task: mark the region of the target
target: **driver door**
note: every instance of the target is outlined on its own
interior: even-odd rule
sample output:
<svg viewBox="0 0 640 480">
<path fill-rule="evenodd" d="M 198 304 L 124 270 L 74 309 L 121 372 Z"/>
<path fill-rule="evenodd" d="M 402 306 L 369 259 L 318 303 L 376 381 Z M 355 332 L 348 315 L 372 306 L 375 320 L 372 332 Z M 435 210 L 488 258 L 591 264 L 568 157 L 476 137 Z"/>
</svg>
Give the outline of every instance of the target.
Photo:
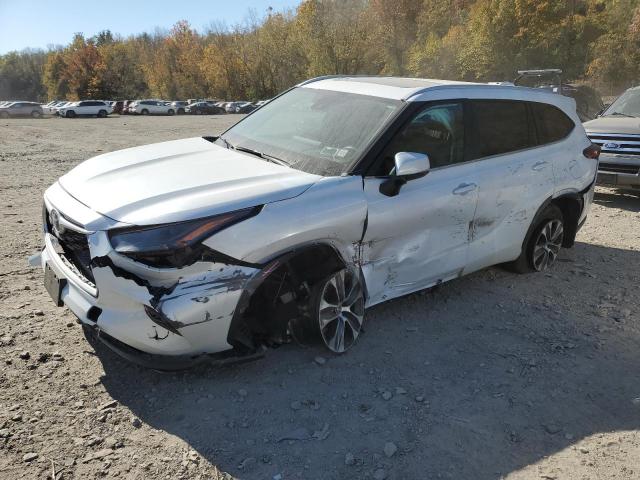
<svg viewBox="0 0 640 480">
<path fill-rule="evenodd" d="M 368 306 L 419 290 L 461 275 L 466 264 L 469 241 L 469 227 L 473 220 L 478 197 L 478 188 L 474 170 L 478 167 L 472 162 L 464 164 L 464 106 L 462 100 L 428 104 L 407 122 L 382 153 L 375 176 L 364 178 L 364 191 L 368 206 L 368 223 L 361 250 L 362 268 L 369 296 Z M 427 153 L 432 167 L 425 176 L 408 180 L 396 195 L 388 196 L 380 192 L 380 187 L 389 177 L 382 174 L 393 173 L 394 157 L 397 152 Z"/>
</svg>

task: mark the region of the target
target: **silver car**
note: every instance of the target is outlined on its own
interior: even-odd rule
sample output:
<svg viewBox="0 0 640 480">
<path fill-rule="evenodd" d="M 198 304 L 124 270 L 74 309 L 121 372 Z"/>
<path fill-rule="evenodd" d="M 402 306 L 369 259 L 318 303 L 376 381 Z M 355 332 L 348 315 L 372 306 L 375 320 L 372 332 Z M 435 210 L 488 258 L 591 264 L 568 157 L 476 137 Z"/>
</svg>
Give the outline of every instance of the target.
<svg viewBox="0 0 640 480">
<path fill-rule="evenodd" d="M 436 285 L 494 264 L 509 262 L 515 272 L 542 272 L 554 263 L 562 247 L 572 247 L 577 230 L 584 223 L 592 200 L 599 149 L 588 140 L 570 98 L 533 89 L 417 79 L 365 77 L 320 78 L 298 85 L 256 110 L 221 135 L 186 139 L 127 149 L 97 156 L 72 169 L 46 191 L 44 199 L 44 250 L 31 260 L 43 267 L 45 285 L 57 305 L 69 307 L 90 333 L 120 354 L 139 363 L 159 369 L 177 368 L 206 360 L 224 360 L 259 355 L 268 347 L 295 339 L 301 343 L 319 342 L 335 354 L 349 350 L 361 336 L 366 307 Z"/>
<path fill-rule="evenodd" d="M 0 107 L 0 118 L 19 117 L 27 117 L 40 118 L 43 114 L 42 106 L 39 103 L 19 101 L 9 103 Z"/>
</svg>

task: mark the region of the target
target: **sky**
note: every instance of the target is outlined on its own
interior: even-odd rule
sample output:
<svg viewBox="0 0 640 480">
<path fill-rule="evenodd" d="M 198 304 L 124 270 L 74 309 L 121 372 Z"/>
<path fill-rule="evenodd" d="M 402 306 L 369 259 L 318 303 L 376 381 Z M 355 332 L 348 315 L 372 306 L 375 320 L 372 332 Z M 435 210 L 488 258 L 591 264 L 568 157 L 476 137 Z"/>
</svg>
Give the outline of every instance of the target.
<svg viewBox="0 0 640 480">
<path fill-rule="evenodd" d="M 151 32 L 157 27 L 168 29 L 179 20 L 187 20 L 196 30 L 202 30 L 212 23 L 221 21 L 231 25 L 242 22 L 251 9 L 261 17 L 270 6 L 277 11 L 298 6 L 301 0 L 0 0 L 0 53 L 27 48 L 46 48 L 53 45 L 65 45 L 71 41 L 74 33 L 81 32 L 87 37 L 93 36 L 100 31 L 108 29 L 115 33 L 125 36 L 145 32 Z"/>
</svg>

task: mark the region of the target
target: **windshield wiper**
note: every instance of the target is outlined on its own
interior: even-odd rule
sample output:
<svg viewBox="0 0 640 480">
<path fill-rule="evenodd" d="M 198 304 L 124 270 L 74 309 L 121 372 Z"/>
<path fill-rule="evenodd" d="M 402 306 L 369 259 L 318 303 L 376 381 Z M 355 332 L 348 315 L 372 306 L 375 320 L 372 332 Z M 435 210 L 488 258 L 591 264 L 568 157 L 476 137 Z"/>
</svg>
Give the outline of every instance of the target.
<svg viewBox="0 0 640 480">
<path fill-rule="evenodd" d="M 640 118 L 639 116 L 624 113 L 620 112 L 613 112 L 606 115 L 607 116 L 613 116 L 615 115 L 622 116 L 630 118 Z"/>
<path fill-rule="evenodd" d="M 282 166 L 290 166 L 290 164 L 283 160 L 268 154 L 261 152 L 245 147 L 240 146 L 236 146 L 232 144 L 227 140 L 221 136 L 217 139 L 222 141 L 227 149 L 231 149 L 242 152 L 251 154 L 258 157 L 271 162 L 278 164 Z"/>
<path fill-rule="evenodd" d="M 222 141 L 227 149 L 232 149 L 234 148 L 232 144 L 229 143 L 226 139 L 221 136 L 220 135 L 217 139 Z"/>
<path fill-rule="evenodd" d="M 273 163 L 283 166 L 290 166 L 287 162 L 271 155 L 261 152 L 245 147 L 239 146 L 235 146 L 222 137 L 219 137 L 225 144 L 229 149 L 233 149 L 237 151 L 247 153 L 258 157 Z"/>
</svg>

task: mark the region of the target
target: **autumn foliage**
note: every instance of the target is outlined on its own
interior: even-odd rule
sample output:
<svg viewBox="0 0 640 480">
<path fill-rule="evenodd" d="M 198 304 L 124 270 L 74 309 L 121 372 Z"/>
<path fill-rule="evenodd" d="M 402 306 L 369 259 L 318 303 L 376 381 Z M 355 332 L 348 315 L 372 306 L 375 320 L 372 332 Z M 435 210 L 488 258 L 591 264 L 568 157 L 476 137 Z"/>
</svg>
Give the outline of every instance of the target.
<svg viewBox="0 0 640 480">
<path fill-rule="evenodd" d="M 77 33 L 69 45 L 48 51 L 32 50 L 10 53 L 0 57 L 0 98 L 39 99 L 77 99 L 81 98 L 124 99 L 155 97 L 170 99 L 203 97 L 233 99 L 268 98 L 305 78 L 328 74 L 376 74 L 487 81 L 511 80 L 519 68 L 562 68 L 570 80 L 591 83 L 608 96 L 640 82 L 640 0 L 305 0 L 293 11 L 274 12 L 270 9 L 264 16 L 249 15 L 245 23 L 231 27 L 214 23 L 205 31 L 199 33 L 182 20 L 167 32 L 144 33 L 127 38 L 117 37 L 106 31 L 88 39 Z"/>
</svg>

